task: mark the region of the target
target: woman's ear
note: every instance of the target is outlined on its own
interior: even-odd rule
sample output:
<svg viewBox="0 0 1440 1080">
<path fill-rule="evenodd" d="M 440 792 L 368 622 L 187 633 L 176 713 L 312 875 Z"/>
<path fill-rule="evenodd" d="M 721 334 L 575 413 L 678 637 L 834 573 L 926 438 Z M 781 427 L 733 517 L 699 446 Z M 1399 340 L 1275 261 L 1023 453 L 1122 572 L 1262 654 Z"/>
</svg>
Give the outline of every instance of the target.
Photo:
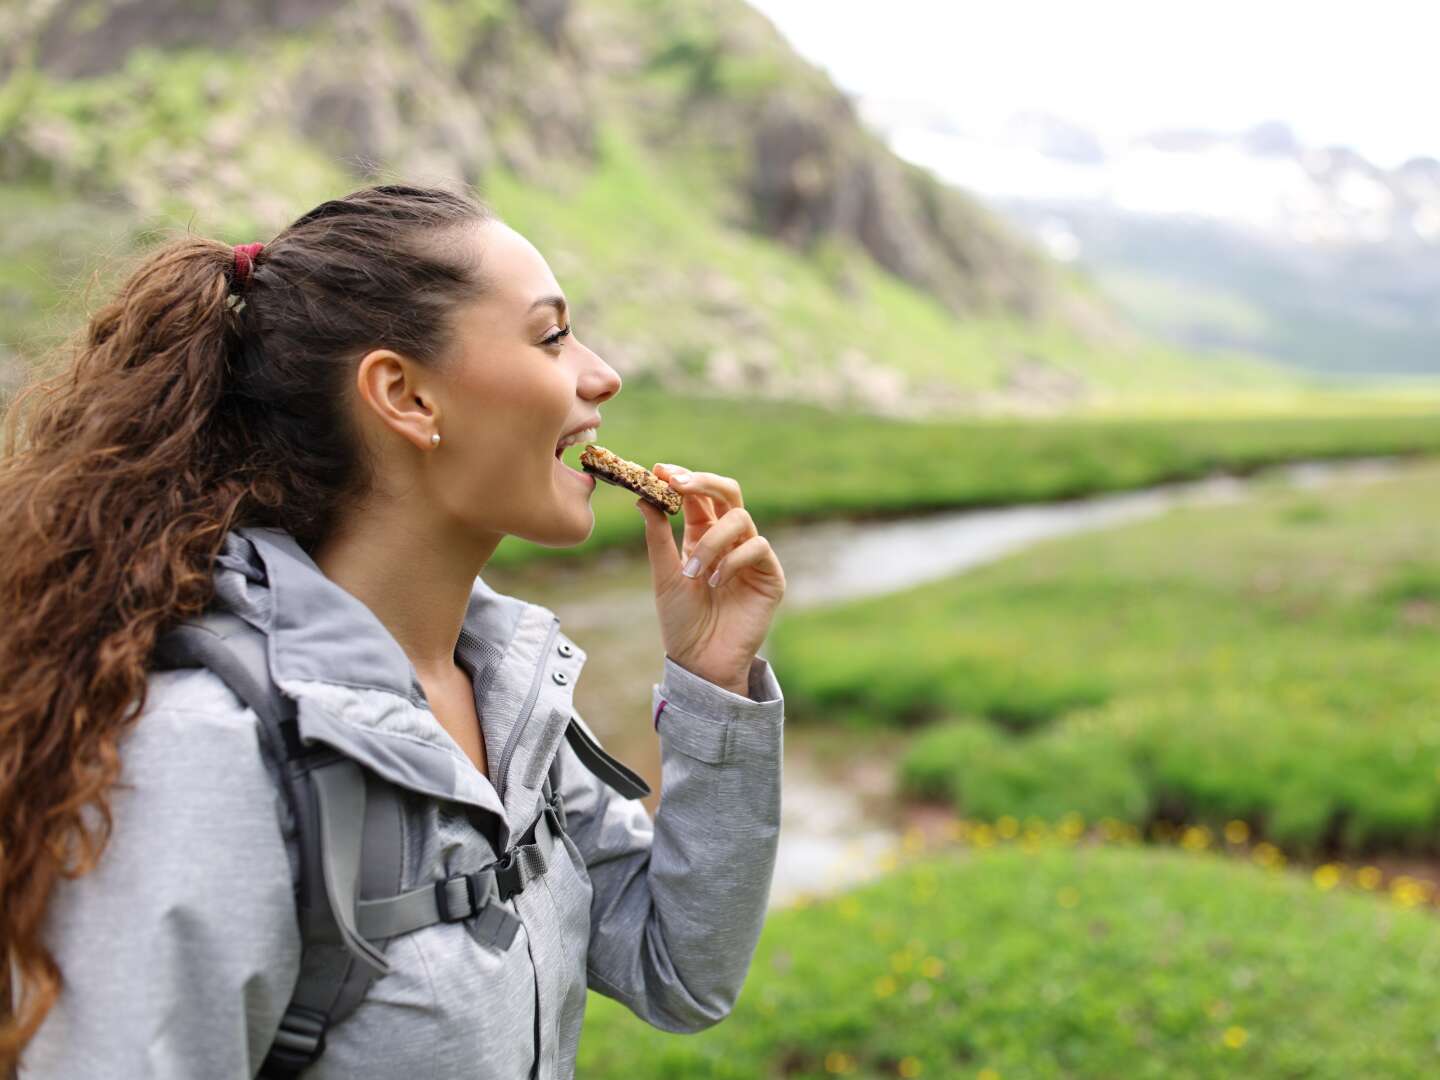
<svg viewBox="0 0 1440 1080">
<path fill-rule="evenodd" d="M 438 430 L 439 414 L 433 403 L 433 397 L 421 376 L 425 369 L 390 349 L 376 349 L 366 354 L 357 367 L 356 388 L 360 403 L 369 410 L 385 429 L 403 438 L 422 450 L 430 450 L 433 434 Z"/>
</svg>

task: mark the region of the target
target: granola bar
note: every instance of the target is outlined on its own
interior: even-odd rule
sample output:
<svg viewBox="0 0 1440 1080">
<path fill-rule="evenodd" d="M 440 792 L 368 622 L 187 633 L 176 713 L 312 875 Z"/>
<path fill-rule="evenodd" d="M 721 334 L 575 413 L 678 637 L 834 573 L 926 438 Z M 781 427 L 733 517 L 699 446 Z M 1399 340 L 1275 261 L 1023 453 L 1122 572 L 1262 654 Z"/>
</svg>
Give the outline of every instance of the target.
<svg viewBox="0 0 1440 1080">
<path fill-rule="evenodd" d="M 678 513 L 682 505 L 681 495 L 648 469 L 634 462 L 621 458 L 603 447 L 590 442 L 582 451 L 579 462 L 584 470 L 611 484 L 633 491 L 671 515 Z"/>
</svg>

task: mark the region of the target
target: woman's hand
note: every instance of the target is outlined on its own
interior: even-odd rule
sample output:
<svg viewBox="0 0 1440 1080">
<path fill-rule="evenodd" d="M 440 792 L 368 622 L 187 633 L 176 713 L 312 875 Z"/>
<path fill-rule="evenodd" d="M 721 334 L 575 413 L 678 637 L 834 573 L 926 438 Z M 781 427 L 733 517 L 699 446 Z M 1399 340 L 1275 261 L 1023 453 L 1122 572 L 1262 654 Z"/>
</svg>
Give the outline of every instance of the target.
<svg viewBox="0 0 1440 1080">
<path fill-rule="evenodd" d="M 676 466 L 657 464 L 652 471 L 682 495 L 683 543 L 678 553 L 669 516 L 642 498 L 635 503 L 646 520 L 646 540 L 663 644 L 668 657 L 688 670 L 742 696 L 748 696 L 748 673 L 785 591 L 785 577 L 777 556 L 744 507 L 740 487 L 734 479 L 707 472 L 688 472 Z M 694 558 L 699 565 L 689 577 L 681 571 Z"/>
</svg>

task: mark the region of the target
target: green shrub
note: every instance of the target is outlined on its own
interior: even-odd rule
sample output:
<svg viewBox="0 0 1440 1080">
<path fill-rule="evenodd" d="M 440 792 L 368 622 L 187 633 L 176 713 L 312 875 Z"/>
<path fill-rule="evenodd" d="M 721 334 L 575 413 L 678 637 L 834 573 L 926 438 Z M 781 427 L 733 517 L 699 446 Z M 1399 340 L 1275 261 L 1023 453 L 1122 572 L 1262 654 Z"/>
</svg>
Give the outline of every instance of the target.
<svg viewBox="0 0 1440 1080">
<path fill-rule="evenodd" d="M 903 789 L 918 795 L 947 797 L 966 815 L 990 820 L 1006 815 L 1056 822 L 1072 812 L 1088 820 L 1107 818 L 1135 822 L 1147 820 L 1152 809 L 1152 796 L 1132 759 L 1130 746 L 1108 733 L 1092 733 L 1066 724 L 1031 738 L 1019 739 L 995 733 L 980 724 L 961 722 L 938 726 L 912 741 L 900 764 Z"/>
</svg>

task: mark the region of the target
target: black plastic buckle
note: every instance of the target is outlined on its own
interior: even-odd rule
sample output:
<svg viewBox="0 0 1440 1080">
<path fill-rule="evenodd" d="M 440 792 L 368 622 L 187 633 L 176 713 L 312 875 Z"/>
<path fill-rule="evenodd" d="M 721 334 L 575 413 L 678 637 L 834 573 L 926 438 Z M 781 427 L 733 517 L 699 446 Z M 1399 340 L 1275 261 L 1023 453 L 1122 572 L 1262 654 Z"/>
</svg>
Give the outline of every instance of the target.
<svg viewBox="0 0 1440 1080">
<path fill-rule="evenodd" d="M 262 1070 L 263 1075 L 278 1072 L 287 1076 L 294 1075 L 314 1062 L 325 1050 L 328 1019 L 326 1014 L 307 1007 L 291 1004 L 283 1016 Z"/>
<path fill-rule="evenodd" d="M 514 895 L 523 891 L 524 885 L 519 865 L 516 860 L 516 848 L 511 848 L 493 868 L 498 896 L 503 901 L 507 901 Z"/>
<path fill-rule="evenodd" d="M 478 910 L 480 903 L 476 874 L 467 874 L 440 880 L 435 885 L 437 911 L 443 921 L 448 922 L 461 921 L 468 918 Z M 458 887 L 463 882 L 465 892 L 464 896 L 465 910 L 457 910 L 452 901 L 458 901 L 459 897 L 452 897 L 450 889 Z"/>
</svg>

